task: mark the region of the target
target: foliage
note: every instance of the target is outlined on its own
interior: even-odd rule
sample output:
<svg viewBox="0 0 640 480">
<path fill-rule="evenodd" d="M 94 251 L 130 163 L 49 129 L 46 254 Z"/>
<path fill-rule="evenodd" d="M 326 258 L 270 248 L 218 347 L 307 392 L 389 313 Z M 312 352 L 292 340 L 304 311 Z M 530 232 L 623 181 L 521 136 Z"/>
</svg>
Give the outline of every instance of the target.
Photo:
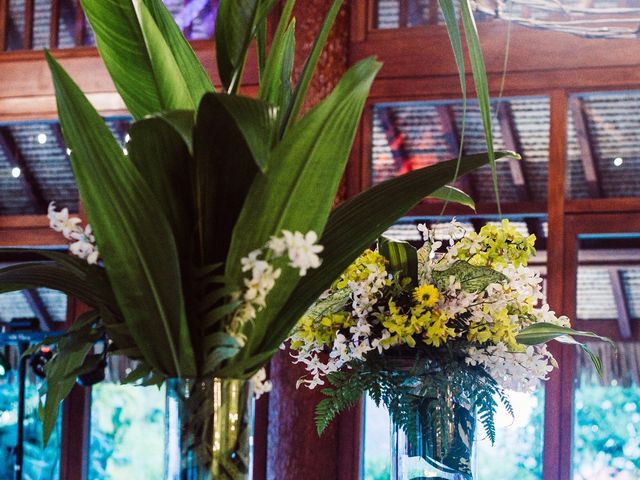
<svg viewBox="0 0 640 480">
<path fill-rule="evenodd" d="M 61 126 L 83 203 L 92 228 L 74 234 L 97 242 L 102 262 L 95 266 L 41 251 L 46 260 L 0 270 L 0 292 L 48 286 L 77 297 L 92 308 L 80 326 L 47 343 L 58 345 L 49 369 L 45 410 L 45 439 L 50 435 L 59 403 L 68 393 L 77 374 L 104 359 L 89 353 L 96 341 L 108 344 L 106 355 L 125 355 L 142 363 L 133 377 L 157 384 L 170 377 L 251 377 L 272 356 L 305 310 L 347 265 L 390 224 L 430 193 L 471 204 L 469 197 L 445 186 L 447 181 L 508 153 L 487 153 L 446 162 L 382 183 L 330 212 L 372 81 L 381 66 L 373 59 L 365 59 L 348 70 L 330 95 L 305 114 L 301 113 L 312 76 L 343 0 L 334 0 L 297 82 L 293 82 L 295 23 L 291 16 L 295 0 L 287 0 L 268 52 L 265 43 L 266 19 L 275 3 L 271 0 L 220 0 L 215 41 L 221 90 L 216 92 L 207 73 L 160 0 L 81 0 L 96 36 L 98 49 L 119 93 L 134 117 L 128 154 L 121 149 L 95 108 L 51 54 L 46 53 L 55 88 Z M 257 306 L 249 302 L 248 276 L 242 262 L 275 238 L 288 232 L 313 234 L 324 247 L 323 263 L 305 278 L 283 261 L 272 270 L 277 282 L 270 286 L 268 301 Z M 250 47 L 255 41 L 259 52 L 260 94 L 255 100 L 238 94 Z M 74 219 L 62 219 L 61 232 Z M 468 32 L 467 41 L 478 41 Z"/>
<path fill-rule="evenodd" d="M 427 426 L 436 430 L 439 437 L 446 443 L 447 432 L 442 427 L 454 413 L 454 404 L 467 406 L 470 411 L 477 411 L 479 420 L 491 440 L 495 440 L 494 416 L 497 406 L 497 401 L 501 401 L 507 410 L 513 412 L 512 408 L 502 389 L 493 378 L 481 368 L 467 365 L 464 359 L 464 352 L 457 352 L 444 348 L 439 351 L 424 350 L 418 353 L 411 352 L 412 356 L 395 358 L 389 355 L 374 354 L 369 356 L 366 362 L 353 363 L 349 369 L 329 374 L 328 379 L 332 386 L 321 391 L 326 397 L 316 406 L 316 423 L 319 435 L 323 432 L 335 416 L 359 402 L 364 393 L 368 393 L 377 405 L 384 404 L 394 423 L 411 436 L 416 436 L 416 415 Z M 446 400 L 451 394 L 456 399 L 453 403 Z M 429 412 L 422 417 L 421 412 Z"/>
</svg>

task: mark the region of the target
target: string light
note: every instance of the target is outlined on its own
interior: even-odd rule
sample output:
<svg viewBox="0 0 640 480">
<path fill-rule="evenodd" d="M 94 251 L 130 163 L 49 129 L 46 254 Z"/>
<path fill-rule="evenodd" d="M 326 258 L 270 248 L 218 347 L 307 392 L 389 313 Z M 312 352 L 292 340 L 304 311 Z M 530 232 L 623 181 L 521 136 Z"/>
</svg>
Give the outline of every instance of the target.
<svg viewBox="0 0 640 480">
<path fill-rule="evenodd" d="M 11 171 L 11 173 L 12 177 L 17 178 L 19 178 L 21 174 L 21 169 L 18 167 L 14 167 Z"/>
<path fill-rule="evenodd" d="M 37 140 L 39 144 L 43 145 L 47 142 L 48 138 L 46 134 L 45 133 L 41 133 L 37 135 Z"/>
<path fill-rule="evenodd" d="M 623 158 L 619 157 L 618 157 L 613 160 L 613 164 L 617 167 L 621 166 L 623 163 Z"/>
</svg>

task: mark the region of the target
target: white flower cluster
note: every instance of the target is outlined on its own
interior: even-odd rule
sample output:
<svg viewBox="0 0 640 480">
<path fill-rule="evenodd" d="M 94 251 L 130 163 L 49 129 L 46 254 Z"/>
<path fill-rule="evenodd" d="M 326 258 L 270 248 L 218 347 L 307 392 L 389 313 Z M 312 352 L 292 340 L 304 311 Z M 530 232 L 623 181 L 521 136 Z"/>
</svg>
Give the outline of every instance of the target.
<svg viewBox="0 0 640 480">
<path fill-rule="evenodd" d="M 88 223 L 84 229 L 81 225 L 81 219 L 77 217 L 70 217 L 68 208 L 57 211 L 55 206 L 55 202 L 51 202 L 48 207 L 48 216 L 51 228 L 57 232 L 61 232 L 66 239 L 72 242 L 69 247 L 72 254 L 80 258 L 85 260 L 90 264 L 96 264 L 99 259 L 99 252 L 95 242 L 95 238 L 92 232 L 91 226 Z"/>
<path fill-rule="evenodd" d="M 258 370 L 255 374 L 250 380 L 251 381 L 255 398 L 258 399 L 263 395 L 271 391 L 273 386 L 271 381 L 267 380 L 267 376 L 265 368 L 261 368 L 263 369 Z"/>
<path fill-rule="evenodd" d="M 354 360 L 364 361 L 365 354 L 376 349 L 389 348 L 382 346 L 380 338 L 376 338 L 371 341 L 372 331 L 370 317 L 382 295 L 388 275 L 384 267 L 376 264 L 368 264 L 367 268 L 369 272 L 368 277 L 362 282 L 348 282 L 347 287 L 350 292 L 351 308 L 351 316 L 357 321 L 356 325 L 349 328 L 349 336 L 338 332 L 329 355 L 325 363 L 321 360 L 319 355 L 324 349 L 324 345 L 307 343 L 304 348 L 292 355 L 295 363 L 303 363 L 310 377 L 298 379 L 297 387 L 303 384 L 312 390 L 319 385 L 324 385 L 323 377 L 340 369 L 348 363 Z M 389 332 L 385 329 L 383 333 L 383 338 L 389 338 Z M 327 291 L 323 296 L 329 295 Z M 296 338 L 294 333 L 292 340 Z"/>
<path fill-rule="evenodd" d="M 318 237 L 312 230 L 305 235 L 299 232 L 291 232 L 284 229 L 281 237 L 271 237 L 266 247 L 252 251 L 248 256 L 241 259 L 242 272 L 250 274 L 244 279 L 244 291 L 237 294 L 235 300 L 241 299 L 242 303 L 234 313 L 227 330 L 242 346 L 246 340 L 240 332 L 245 324 L 255 319 L 259 311 L 266 307 L 266 298 L 268 294 L 274 287 L 282 272 L 281 268 L 276 267 L 272 262 L 286 256 L 289 260 L 288 266 L 299 270 L 300 276 L 306 275 L 307 271 L 312 268 L 318 268 L 321 264 L 321 260 L 318 254 L 323 251 L 323 246 L 316 244 Z"/>
<path fill-rule="evenodd" d="M 546 345 L 527 347 L 524 352 L 511 352 L 503 342 L 497 345 L 484 347 L 480 349 L 473 347 L 468 348 L 466 361 L 468 365 L 481 365 L 503 388 L 524 393 L 533 391 L 539 386 L 540 382 L 548 379 L 548 374 L 558 366 L 554 358 L 548 350 Z"/>
</svg>

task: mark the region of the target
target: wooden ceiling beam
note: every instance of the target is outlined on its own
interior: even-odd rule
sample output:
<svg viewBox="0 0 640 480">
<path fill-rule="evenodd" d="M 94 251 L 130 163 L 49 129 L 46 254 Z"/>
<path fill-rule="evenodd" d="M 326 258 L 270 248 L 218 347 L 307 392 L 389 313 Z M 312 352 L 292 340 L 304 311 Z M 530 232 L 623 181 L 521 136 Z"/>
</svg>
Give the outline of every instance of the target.
<svg viewBox="0 0 640 480">
<path fill-rule="evenodd" d="M 599 179 L 595 153 L 594 151 L 592 138 L 589 129 L 587 117 L 582 99 L 574 97 L 570 99 L 569 104 L 581 154 L 581 159 L 589 193 L 592 198 L 602 198 L 602 191 Z"/>
<path fill-rule="evenodd" d="M 9 0 L 0 0 L 0 53 L 6 51 L 7 47 L 7 43 L 9 19 Z"/>
<path fill-rule="evenodd" d="M 632 338 L 631 321 L 623 286 L 620 268 L 610 268 L 609 271 L 610 278 L 614 299 L 618 316 L 617 318 L 618 326 L 622 339 L 628 339 Z"/>
<path fill-rule="evenodd" d="M 497 115 L 501 132 L 506 149 L 518 153 L 522 156 L 522 160 L 512 159 L 508 159 L 512 180 L 516 189 L 517 196 L 519 201 L 524 202 L 531 201 L 531 194 L 527 179 L 526 173 L 524 168 L 525 164 L 525 159 L 522 153 L 523 151 L 521 142 L 515 124 L 510 102 L 502 100 L 497 108 Z"/>
<path fill-rule="evenodd" d="M 454 113 L 450 105 L 438 105 L 436 107 L 443 135 L 448 148 L 450 158 L 458 158 L 461 144 L 460 137 L 454 118 Z M 477 193 L 472 179 L 472 175 L 468 174 L 459 179 L 461 188 L 474 199 Z"/>
<path fill-rule="evenodd" d="M 21 171 L 18 179 L 22 184 L 24 193 L 27 195 L 32 206 L 39 212 L 45 212 L 47 208 L 46 201 L 41 193 L 26 161 L 25 160 L 8 127 L 4 126 L 0 128 L 0 146 L 8 162 L 12 168 L 17 168 Z"/>
<path fill-rule="evenodd" d="M 35 6 L 35 0 L 24 0 L 24 22 L 22 44 L 22 48 L 26 50 L 33 50 L 33 34 L 34 28 Z"/>
<path fill-rule="evenodd" d="M 51 331 L 55 330 L 55 323 L 45 303 L 36 289 L 22 290 L 23 295 L 37 318 L 42 331 Z"/>
</svg>

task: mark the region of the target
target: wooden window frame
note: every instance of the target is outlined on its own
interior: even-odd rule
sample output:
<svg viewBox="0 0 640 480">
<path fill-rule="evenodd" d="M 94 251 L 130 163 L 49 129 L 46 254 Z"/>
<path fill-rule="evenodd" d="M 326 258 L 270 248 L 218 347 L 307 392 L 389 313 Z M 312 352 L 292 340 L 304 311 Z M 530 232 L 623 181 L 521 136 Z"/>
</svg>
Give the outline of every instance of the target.
<svg viewBox="0 0 640 480">
<path fill-rule="evenodd" d="M 635 41 L 586 39 L 562 33 L 536 30 L 512 25 L 508 67 L 503 92 L 504 97 L 545 96 L 550 100 L 550 128 L 548 198 L 546 205 L 527 202 L 502 205 L 503 213 L 547 213 L 549 222 L 548 257 L 555 260 L 548 264 L 548 298 L 553 310 L 575 316 L 576 231 L 623 231 L 640 228 L 640 198 L 572 199 L 567 197 L 567 128 L 570 96 L 575 93 L 640 90 L 640 54 Z M 459 80 L 446 29 L 440 25 L 403 29 L 375 30 L 375 0 L 352 2 L 350 64 L 374 53 L 385 65 L 373 86 L 349 165 L 347 183 L 349 197 L 370 186 L 373 105 L 409 101 L 455 100 L 460 98 Z M 546 386 L 544 457 L 543 480 L 565 480 L 571 476 L 572 396 L 574 349 L 555 345 L 551 349 L 561 363 L 561 368 L 553 374 Z M 485 57 L 491 94 L 495 97 L 501 89 L 507 24 L 501 21 L 478 22 L 478 28 Z M 413 216 L 439 215 L 441 206 L 422 203 L 409 213 Z M 497 214 L 495 205 L 478 205 L 478 214 Z M 474 95 L 473 79 L 467 74 L 469 97 Z M 463 209 L 448 207 L 448 214 L 463 214 Z M 615 335 L 615 328 L 607 328 L 602 333 Z M 594 328 L 593 324 L 579 323 L 579 327 Z M 633 338 L 640 338 L 635 325 Z M 603 228 L 601 219 L 609 222 Z"/>
</svg>

